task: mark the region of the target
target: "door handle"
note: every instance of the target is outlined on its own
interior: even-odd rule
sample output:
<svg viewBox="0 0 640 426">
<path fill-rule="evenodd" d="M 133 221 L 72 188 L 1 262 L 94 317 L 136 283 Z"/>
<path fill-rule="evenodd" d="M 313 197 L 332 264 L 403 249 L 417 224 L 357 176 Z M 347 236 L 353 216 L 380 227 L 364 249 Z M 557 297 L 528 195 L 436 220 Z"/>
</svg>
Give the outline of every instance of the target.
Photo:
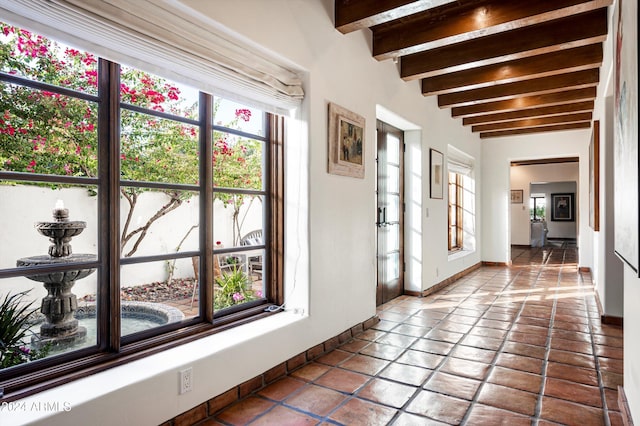
<svg viewBox="0 0 640 426">
<path fill-rule="evenodd" d="M 377 210 L 377 220 L 376 225 L 379 227 L 383 227 L 388 225 L 386 221 L 386 207 L 382 208 L 379 207 Z"/>
</svg>

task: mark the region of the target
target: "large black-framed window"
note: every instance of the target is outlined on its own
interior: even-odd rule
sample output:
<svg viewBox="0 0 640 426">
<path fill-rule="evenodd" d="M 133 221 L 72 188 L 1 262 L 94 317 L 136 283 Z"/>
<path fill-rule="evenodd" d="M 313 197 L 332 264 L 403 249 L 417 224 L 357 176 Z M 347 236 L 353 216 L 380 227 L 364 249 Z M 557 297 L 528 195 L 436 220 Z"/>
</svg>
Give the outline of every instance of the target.
<svg viewBox="0 0 640 426">
<path fill-rule="evenodd" d="M 100 369 L 278 311 L 265 307 L 282 305 L 283 237 L 283 118 L 196 90 L 185 108 L 176 107 L 182 100 L 178 85 L 159 77 L 63 46 L 64 55 L 78 61 L 73 78 L 49 78 L 64 67 L 60 52 L 23 67 L 4 49 L 0 73 L 2 119 L 0 126 L 0 184 L 11 188 L 18 201 L 2 203 L 0 213 L 5 229 L 21 225 L 22 216 L 48 223 L 67 209 L 69 221 L 87 222 L 80 233 L 68 241 L 77 255 L 65 257 L 63 262 L 41 262 L 48 243 L 31 225 L 19 233 L 20 238 L 38 241 L 0 260 L 0 301 L 22 307 L 27 300 L 35 304 L 21 312 L 33 312 L 26 322 L 17 314 L 13 321 L 29 331 L 13 341 L 12 353 L 4 350 L 0 375 L 3 401 L 88 373 L 84 369 Z M 54 299 L 44 291 L 34 275 L 76 274 L 75 287 L 81 294 Z M 44 38 L 25 32 L 19 49 L 34 49 Z M 124 327 L 129 318 L 150 317 L 149 321 L 132 329 Z M 69 319 L 61 322 L 45 309 L 57 310 L 59 305 Z M 42 325 L 53 324 L 52 336 L 43 339 Z M 167 275 L 165 285 L 151 278 L 151 273 Z M 39 73 L 28 68 L 47 65 L 54 67 Z M 64 199 L 52 205 L 51 190 Z M 88 277 L 80 277 L 79 270 L 90 271 Z M 62 343 L 64 332 L 72 336 Z M 31 291 L 20 296 L 22 287 Z M 85 321 L 76 327 L 75 318 Z M 32 261 L 15 264 L 20 259 Z"/>
</svg>

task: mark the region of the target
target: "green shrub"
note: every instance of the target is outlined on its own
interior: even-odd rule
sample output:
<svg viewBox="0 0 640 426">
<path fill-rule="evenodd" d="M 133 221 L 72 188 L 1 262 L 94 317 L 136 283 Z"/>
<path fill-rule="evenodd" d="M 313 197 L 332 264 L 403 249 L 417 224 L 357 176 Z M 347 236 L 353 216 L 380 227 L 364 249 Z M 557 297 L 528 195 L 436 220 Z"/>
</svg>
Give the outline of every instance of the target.
<svg viewBox="0 0 640 426">
<path fill-rule="evenodd" d="M 0 368 L 6 368 L 33 360 L 45 357 L 48 353 L 50 349 L 46 348 L 38 350 L 30 348 L 25 342 L 28 333 L 29 319 L 31 315 L 37 311 L 37 309 L 31 309 L 33 302 L 25 304 L 22 300 L 28 291 L 12 294 L 14 295 L 6 294 L 0 306 Z"/>
<path fill-rule="evenodd" d="M 214 297 L 214 310 L 220 310 L 238 304 L 253 300 L 257 298 L 253 290 L 250 290 L 249 279 L 240 266 L 234 266 L 230 272 L 225 272 L 215 278 Z"/>
</svg>

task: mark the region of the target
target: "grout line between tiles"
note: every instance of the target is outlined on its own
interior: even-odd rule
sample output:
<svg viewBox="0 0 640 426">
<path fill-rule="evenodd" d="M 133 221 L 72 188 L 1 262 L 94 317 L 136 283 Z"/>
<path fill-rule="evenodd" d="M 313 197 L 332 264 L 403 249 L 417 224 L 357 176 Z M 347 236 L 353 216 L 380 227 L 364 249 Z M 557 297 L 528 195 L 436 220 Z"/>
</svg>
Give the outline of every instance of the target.
<svg viewBox="0 0 640 426">
<path fill-rule="evenodd" d="M 542 405 L 546 384 L 548 363 L 551 349 L 551 344 L 557 306 L 557 296 L 553 302 L 552 309 L 549 320 L 548 330 L 545 351 L 545 355 L 542 368 L 541 375 L 542 378 L 539 392 L 534 414 L 534 418 L 532 421 L 532 426 L 537 426 L 539 423 L 542 410 Z M 562 268 L 559 268 L 555 292 L 557 295 L 558 288 L 561 281 L 562 273 Z M 553 252 L 553 248 L 545 263 L 546 265 Z M 563 260 L 561 265 L 564 265 L 564 257 L 565 253 L 563 250 Z"/>
</svg>

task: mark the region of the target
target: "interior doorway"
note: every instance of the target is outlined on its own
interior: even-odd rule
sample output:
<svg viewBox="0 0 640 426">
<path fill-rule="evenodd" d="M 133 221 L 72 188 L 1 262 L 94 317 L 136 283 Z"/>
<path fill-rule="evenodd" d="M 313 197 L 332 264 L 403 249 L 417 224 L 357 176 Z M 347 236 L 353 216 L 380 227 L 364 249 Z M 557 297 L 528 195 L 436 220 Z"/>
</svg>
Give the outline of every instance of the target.
<svg viewBox="0 0 640 426">
<path fill-rule="evenodd" d="M 404 140 L 403 131 L 377 120 L 377 184 L 376 188 L 377 208 L 376 220 L 377 234 L 377 281 L 376 304 L 379 305 L 403 294 L 404 284 L 404 196 L 403 192 L 404 186 L 403 172 Z"/>
<path fill-rule="evenodd" d="M 511 198 L 510 221 L 511 247 L 516 246 L 542 247 L 550 245 L 550 241 L 560 246 L 565 242 L 575 242 L 578 237 L 579 224 L 581 219 L 578 208 L 580 203 L 578 187 L 579 175 L 579 158 L 575 157 L 553 159 L 512 161 L 510 171 Z"/>
</svg>

